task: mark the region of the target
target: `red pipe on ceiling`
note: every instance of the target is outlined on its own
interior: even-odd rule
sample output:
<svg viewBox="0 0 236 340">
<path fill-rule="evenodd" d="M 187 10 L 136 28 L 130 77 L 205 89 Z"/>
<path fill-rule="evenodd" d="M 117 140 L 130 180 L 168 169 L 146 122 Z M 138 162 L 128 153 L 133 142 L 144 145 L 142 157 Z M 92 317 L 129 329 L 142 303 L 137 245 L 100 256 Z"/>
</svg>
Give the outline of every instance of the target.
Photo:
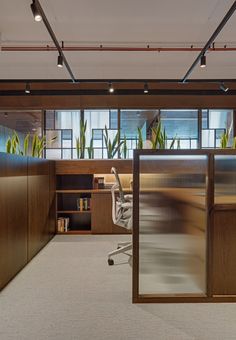
<svg viewBox="0 0 236 340">
<path fill-rule="evenodd" d="M 203 48 L 193 47 L 186 48 L 170 47 L 102 47 L 104 46 L 97 47 L 75 46 L 68 46 L 66 47 L 62 47 L 62 51 L 89 51 L 112 52 L 194 52 L 201 51 Z M 8 52 L 28 52 L 43 51 L 41 52 L 48 51 L 56 51 L 57 49 L 56 47 L 48 46 L 1 46 L 1 51 Z M 208 51 L 223 52 L 228 51 L 236 51 L 236 47 L 216 47 L 214 48 L 209 48 Z"/>
</svg>

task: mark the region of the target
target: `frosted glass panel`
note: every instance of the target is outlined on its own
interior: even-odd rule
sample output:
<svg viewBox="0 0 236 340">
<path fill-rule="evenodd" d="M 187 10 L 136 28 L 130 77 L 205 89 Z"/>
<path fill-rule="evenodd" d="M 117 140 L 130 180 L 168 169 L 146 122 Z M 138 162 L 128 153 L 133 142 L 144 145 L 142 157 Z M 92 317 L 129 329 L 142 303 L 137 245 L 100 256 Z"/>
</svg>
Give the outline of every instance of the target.
<svg viewBox="0 0 236 340">
<path fill-rule="evenodd" d="M 181 295 L 188 294 L 198 295 L 206 293 L 206 182 L 207 156 L 182 156 L 178 155 L 158 156 L 140 156 L 140 178 L 139 201 L 139 294 L 149 294 L 160 295 L 177 294 Z"/>
<path fill-rule="evenodd" d="M 61 159 L 61 150 L 59 149 L 60 150 L 54 149 L 46 149 L 46 158 L 49 159 Z"/>
<path fill-rule="evenodd" d="M 236 203 L 236 155 L 229 155 L 225 156 L 215 155 L 215 203 L 219 204 L 223 204 Z"/>
</svg>

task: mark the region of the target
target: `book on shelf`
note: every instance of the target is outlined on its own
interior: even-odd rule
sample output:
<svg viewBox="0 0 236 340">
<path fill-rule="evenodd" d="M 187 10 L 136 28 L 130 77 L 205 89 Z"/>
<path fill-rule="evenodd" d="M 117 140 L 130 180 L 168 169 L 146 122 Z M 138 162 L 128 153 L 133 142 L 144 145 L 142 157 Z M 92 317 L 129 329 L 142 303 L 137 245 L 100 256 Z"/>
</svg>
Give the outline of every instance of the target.
<svg viewBox="0 0 236 340">
<path fill-rule="evenodd" d="M 91 206 L 91 199 L 87 197 L 85 198 L 78 198 L 77 201 L 77 210 L 80 211 L 89 211 Z"/>
<path fill-rule="evenodd" d="M 69 229 L 69 217 L 59 217 L 57 220 L 57 228 L 58 232 L 67 232 Z"/>
</svg>

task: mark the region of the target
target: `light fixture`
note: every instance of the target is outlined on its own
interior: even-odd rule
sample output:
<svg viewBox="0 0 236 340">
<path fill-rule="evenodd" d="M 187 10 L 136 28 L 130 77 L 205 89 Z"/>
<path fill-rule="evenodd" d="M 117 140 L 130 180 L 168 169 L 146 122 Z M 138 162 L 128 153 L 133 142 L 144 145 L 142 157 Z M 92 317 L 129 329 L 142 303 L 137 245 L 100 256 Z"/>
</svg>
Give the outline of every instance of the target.
<svg viewBox="0 0 236 340">
<path fill-rule="evenodd" d="M 147 94 L 149 92 L 148 85 L 146 82 L 144 85 L 144 93 Z"/>
<path fill-rule="evenodd" d="M 26 83 L 25 89 L 25 93 L 28 94 L 30 94 L 30 84 L 28 83 Z"/>
<path fill-rule="evenodd" d="M 112 93 L 114 92 L 114 88 L 111 82 L 109 84 L 109 92 Z"/>
<path fill-rule="evenodd" d="M 221 83 L 220 84 L 220 89 L 225 92 L 227 92 L 229 89 L 229 87 L 225 86 L 223 82 Z"/>
<path fill-rule="evenodd" d="M 42 21 L 42 17 L 39 10 L 37 5 L 35 1 L 36 0 L 33 0 L 32 5 L 31 3 L 31 8 L 34 18 L 35 21 L 38 22 Z"/>
<path fill-rule="evenodd" d="M 202 55 L 200 61 L 200 67 L 202 68 L 206 67 L 206 56 L 204 55 Z"/>
<path fill-rule="evenodd" d="M 63 58 L 61 54 L 59 54 L 58 57 L 57 66 L 60 68 L 64 67 L 63 66 Z"/>
</svg>

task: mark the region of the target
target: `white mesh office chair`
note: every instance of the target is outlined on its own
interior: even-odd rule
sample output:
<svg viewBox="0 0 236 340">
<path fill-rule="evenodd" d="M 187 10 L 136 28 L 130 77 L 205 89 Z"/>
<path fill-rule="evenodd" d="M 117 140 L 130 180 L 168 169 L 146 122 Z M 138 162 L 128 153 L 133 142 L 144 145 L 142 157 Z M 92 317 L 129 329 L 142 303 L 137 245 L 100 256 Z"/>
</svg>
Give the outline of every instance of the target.
<svg viewBox="0 0 236 340">
<path fill-rule="evenodd" d="M 110 170 L 115 176 L 115 183 L 111 189 L 112 199 L 112 219 L 114 224 L 130 230 L 132 229 L 132 219 L 133 199 L 133 195 L 125 195 L 122 188 L 118 174 L 114 167 Z M 113 265 L 114 263 L 113 256 L 121 253 L 125 253 L 126 255 L 131 256 L 130 254 L 126 252 L 132 249 L 132 242 L 121 242 L 117 244 L 117 249 L 113 251 L 108 254 L 108 264 Z M 118 194 L 115 193 L 118 188 Z"/>
</svg>

